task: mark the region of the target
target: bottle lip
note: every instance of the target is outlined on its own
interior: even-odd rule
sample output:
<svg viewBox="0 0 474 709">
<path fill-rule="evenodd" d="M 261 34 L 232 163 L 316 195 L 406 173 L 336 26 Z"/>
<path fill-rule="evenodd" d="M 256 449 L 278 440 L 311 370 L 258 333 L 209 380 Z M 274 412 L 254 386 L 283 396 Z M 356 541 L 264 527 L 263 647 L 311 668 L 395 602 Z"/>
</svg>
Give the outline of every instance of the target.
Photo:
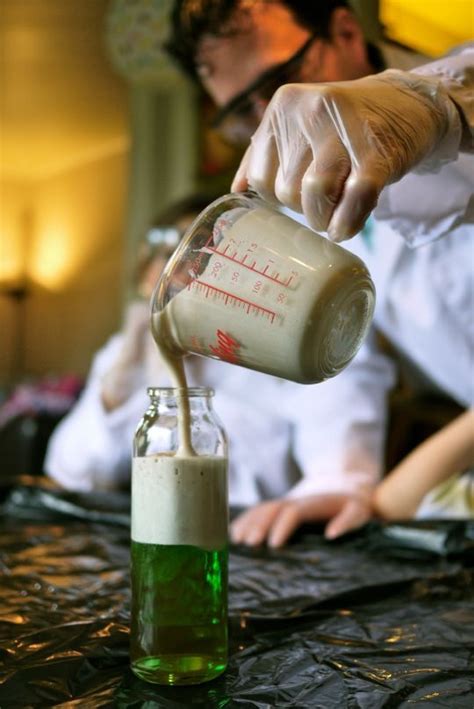
<svg viewBox="0 0 474 709">
<path fill-rule="evenodd" d="M 197 387 L 184 388 L 168 387 L 148 387 L 147 392 L 150 398 L 171 398 L 184 395 L 188 397 L 210 397 L 214 396 L 214 390 L 209 387 Z"/>
</svg>

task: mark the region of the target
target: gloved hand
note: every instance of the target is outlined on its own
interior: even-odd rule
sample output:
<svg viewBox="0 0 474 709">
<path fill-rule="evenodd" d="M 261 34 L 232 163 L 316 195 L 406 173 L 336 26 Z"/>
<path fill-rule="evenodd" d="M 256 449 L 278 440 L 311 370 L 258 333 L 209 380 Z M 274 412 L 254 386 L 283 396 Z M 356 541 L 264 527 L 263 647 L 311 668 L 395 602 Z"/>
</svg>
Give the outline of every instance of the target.
<svg viewBox="0 0 474 709">
<path fill-rule="evenodd" d="M 267 201 L 277 201 L 294 210 L 304 213 L 310 226 L 317 230 L 328 231 L 331 239 L 341 241 L 358 233 L 375 205 L 383 186 L 398 180 L 415 166 L 432 156 L 436 166 L 456 157 L 461 137 L 461 121 L 456 106 L 438 79 L 409 72 L 389 70 L 382 73 L 354 81 L 323 84 L 292 84 L 281 87 L 274 95 L 243 159 L 232 185 L 233 192 L 253 188 Z"/>
</svg>

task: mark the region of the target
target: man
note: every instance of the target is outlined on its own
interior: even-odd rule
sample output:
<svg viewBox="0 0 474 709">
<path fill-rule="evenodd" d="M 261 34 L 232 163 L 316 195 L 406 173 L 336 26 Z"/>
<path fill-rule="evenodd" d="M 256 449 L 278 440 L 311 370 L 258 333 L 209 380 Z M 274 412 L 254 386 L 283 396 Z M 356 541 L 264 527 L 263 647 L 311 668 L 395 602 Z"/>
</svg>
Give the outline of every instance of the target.
<svg viewBox="0 0 474 709">
<path fill-rule="evenodd" d="M 359 232 L 384 186 L 397 180 L 416 165 L 424 169 L 438 168 L 469 147 L 469 128 L 473 115 L 468 90 L 472 77 L 467 52 L 411 72 L 389 71 L 376 76 L 367 76 L 384 68 L 383 55 L 365 43 L 359 24 L 344 1 L 312 3 L 294 2 L 179 0 L 175 6 L 169 51 L 200 81 L 220 109 L 215 122 L 230 140 L 252 140 L 234 182 L 235 190 L 252 186 L 266 199 L 303 213 L 312 227 L 327 230 L 336 241 Z M 465 406 L 471 404 L 472 344 L 472 287 L 469 231 L 472 164 L 463 157 L 442 169 L 438 177 L 411 174 L 384 191 L 380 205 L 386 221 L 371 221 L 369 240 L 356 239 L 353 247 L 366 261 L 377 285 L 376 325 L 436 386 Z M 285 499 L 268 502 L 252 510 L 234 524 L 234 538 L 239 541 L 281 543 L 298 522 L 307 518 L 329 519 L 326 535 L 335 536 L 368 518 L 367 496 L 380 474 L 387 396 L 394 378 L 386 359 L 369 342 L 346 372 L 318 387 L 319 414 L 313 414 L 314 476 L 295 486 Z M 411 255 L 399 235 L 415 245 L 446 237 Z"/>
<path fill-rule="evenodd" d="M 299 0 L 279 2 L 261 0 L 201 1 L 177 0 L 173 16 L 173 31 L 167 46 L 171 54 L 198 80 L 220 108 L 216 123 L 231 140 L 247 141 L 259 127 L 233 183 L 235 191 L 251 186 L 269 201 L 276 199 L 289 208 L 303 212 L 312 228 L 329 231 L 330 237 L 340 241 L 359 232 L 384 186 L 396 181 L 415 166 L 425 170 L 456 158 L 460 150 L 472 150 L 474 55 L 472 47 L 461 54 L 412 72 L 388 70 L 377 77 L 366 77 L 384 68 L 384 59 L 380 52 L 365 43 L 361 28 L 344 0 L 325 0 L 309 3 Z M 354 81 L 358 83 L 320 86 L 322 82 Z"/>
</svg>

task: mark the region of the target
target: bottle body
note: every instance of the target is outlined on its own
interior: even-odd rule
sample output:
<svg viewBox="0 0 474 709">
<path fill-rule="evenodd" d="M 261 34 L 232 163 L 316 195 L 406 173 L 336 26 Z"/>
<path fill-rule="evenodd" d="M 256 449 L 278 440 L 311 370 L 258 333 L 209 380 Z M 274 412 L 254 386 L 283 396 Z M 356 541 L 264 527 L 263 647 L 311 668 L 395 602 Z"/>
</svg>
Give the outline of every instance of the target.
<svg viewBox="0 0 474 709">
<path fill-rule="evenodd" d="M 138 428 L 135 440 L 132 473 L 132 531 L 131 554 L 132 596 L 131 661 L 133 671 L 143 679 L 160 684 L 192 684 L 206 681 L 220 674 L 227 665 L 227 570 L 228 548 L 227 463 L 225 437 L 208 404 L 203 406 L 197 394 L 189 396 L 191 419 L 191 438 L 195 454 L 188 456 L 178 454 L 177 413 L 170 396 L 151 406 Z"/>
<path fill-rule="evenodd" d="M 168 348 L 178 353 L 190 352 L 216 358 L 301 383 L 315 383 L 334 376 L 346 366 L 356 354 L 371 322 L 375 300 L 375 290 L 365 265 L 353 254 L 270 207 L 254 196 L 228 195 L 214 202 L 195 220 L 164 270 L 153 297 L 152 328 L 166 338 Z"/>
</svg>

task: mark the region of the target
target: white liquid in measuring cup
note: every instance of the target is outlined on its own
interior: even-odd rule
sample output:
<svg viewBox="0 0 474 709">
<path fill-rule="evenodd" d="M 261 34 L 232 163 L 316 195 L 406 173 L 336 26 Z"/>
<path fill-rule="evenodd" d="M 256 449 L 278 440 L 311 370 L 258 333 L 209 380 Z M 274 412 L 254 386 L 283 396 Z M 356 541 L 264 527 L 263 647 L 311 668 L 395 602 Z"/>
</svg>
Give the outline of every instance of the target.
<svg viewBox="0 0 474 709">
<path fill-rule="evenodd" d="M 217 219 L 213 233 L 204 247 L 196 251 L 191 277 L 187 286 L 171 299 L 164 309 L 153 314 L 153 331 L 171 351 L 192 352 L 218 358 L 301 383 L 315 383 L 337 374 L 355 355 L 370 323 L 374 302 L 374 290 L 364 264 L 355 256 L 283 215 L 261 206 L 250 210 L 238 208 L 225 212 Z"/>
</svg>

